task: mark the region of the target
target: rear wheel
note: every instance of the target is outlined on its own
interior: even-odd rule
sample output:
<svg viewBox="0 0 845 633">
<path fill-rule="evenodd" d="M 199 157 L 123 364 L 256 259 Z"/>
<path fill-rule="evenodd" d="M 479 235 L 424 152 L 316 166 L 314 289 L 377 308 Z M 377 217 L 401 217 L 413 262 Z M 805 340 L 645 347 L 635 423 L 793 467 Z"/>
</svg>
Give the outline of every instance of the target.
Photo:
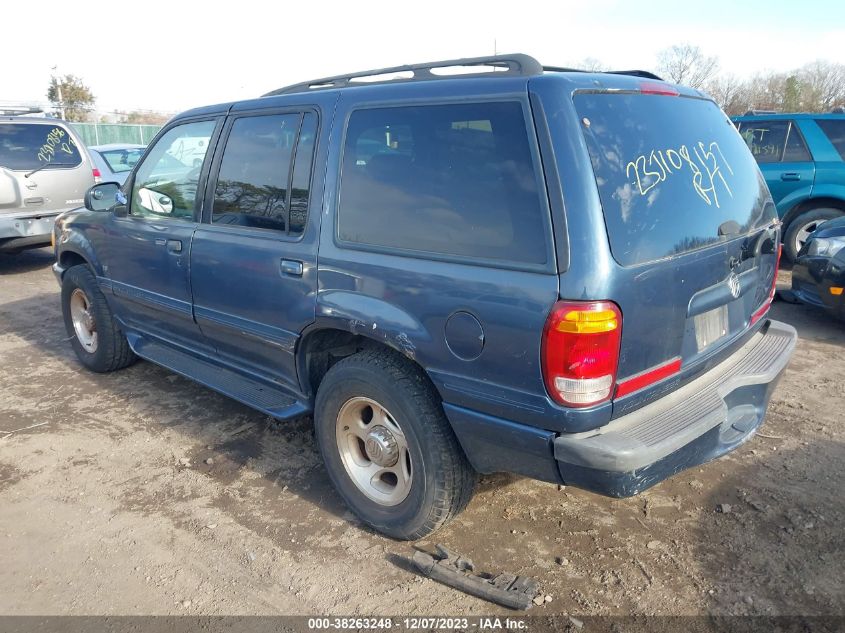
<svg viewBox="0 0 845 633">
<path fill-rule="evenodd" d="M 421 538 L 447 523 L 466 506 L 474 489 L 476 474 L 468 462 L 445 416 L 438 396 L 420 369 L 408 360 L 388 351 L 375 350 L 361 352 L 340 361 L 330 369 L 320 384 L 315 409 L 316 436 L 332 483 L 355 514 L 371 527 L 393 538 L 408 540 Z"/>
<path fill-rule="evenodd" d="M 784 236 L 784 256 L 791 262 L 795 261 L 800 250 L 810 235 L 819 225 L 828 220 L 837 218 L 843 215 L 842 211 L 831 208 L 816 208 L 801 214 L 790 222 Z"/>
<path fill-rule="evenodd" d="M 65 272 L 62 282 L 62 309 L 66 330 L 70 338 L 72 346 L 80 362 L 89 369 L 101 373 L 113 371 L 123 368 L 133 363 L 136 359 L 123 333 L 116 322 L 91 270 L 85 264 L 72 267 Z"/>
</svg>

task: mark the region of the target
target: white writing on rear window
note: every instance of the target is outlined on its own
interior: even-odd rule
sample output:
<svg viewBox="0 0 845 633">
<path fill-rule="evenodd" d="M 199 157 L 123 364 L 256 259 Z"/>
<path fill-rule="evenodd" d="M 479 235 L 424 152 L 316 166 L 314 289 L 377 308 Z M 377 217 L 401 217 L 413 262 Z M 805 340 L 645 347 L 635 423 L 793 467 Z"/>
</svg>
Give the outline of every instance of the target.
<svg viewBox="0 0 845 633">
<path fill-rule="evenodd" d="M 719 198 L 720 190 L 732 197 L 733 194 L 726 178 L 734 174 L 716 142 L 707 144 L 700 141 L 690 148 L 686 145 L 682 145 L 676 149 L 656 149 L 638 156 L 626 165 L 626 176 L 631 179 L 640 194 L 644 196 L 651 190 L 671 178 L 691 177 L 691 186 L 702 200 L 708 205 L 720 206 Z"/>
</svg>

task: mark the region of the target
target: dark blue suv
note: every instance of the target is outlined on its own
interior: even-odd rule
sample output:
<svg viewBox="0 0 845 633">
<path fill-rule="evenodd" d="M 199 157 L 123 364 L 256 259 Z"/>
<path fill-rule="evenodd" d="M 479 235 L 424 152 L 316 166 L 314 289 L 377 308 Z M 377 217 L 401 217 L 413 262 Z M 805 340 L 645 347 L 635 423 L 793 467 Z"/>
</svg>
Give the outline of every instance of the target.
<svg viewBox="0 0 845 633">
<path fill-rule="evenodd" d="M 478 472 L 506 471 L 617 496 L 633 495 L 685 468 L 716 458 L 746 441 L 761 424 L 770 395 L 795 346 L 795 329 L 767 318 L 780 253 L 777 213 L 753 157 L 729 119 L 704 95 L 639 71 L 595 74 L 544 67 L 528 56 L 516 55 L 415 65 L 323 79 L 278 90 L 258 99 L 194 109 L 174 118 L 159 134 L 120 190 L 115 183 L 92 187 L 84 210 L 63 216 L 56 225 L 56 258 L 66 327 L 79 360 L 92 371 L 116 371 L 142 356 L 282 420 L 311 413 L 328 474 L 347 504 L 370 526 L 396 538 L 418 539 L 454 517 L 470 499 Z M 446 77 L 432 71 L 467 66 L 471 73 Z M 366 83 L 364 77 L 400 72 L 406 77 Z"/>
</svg>

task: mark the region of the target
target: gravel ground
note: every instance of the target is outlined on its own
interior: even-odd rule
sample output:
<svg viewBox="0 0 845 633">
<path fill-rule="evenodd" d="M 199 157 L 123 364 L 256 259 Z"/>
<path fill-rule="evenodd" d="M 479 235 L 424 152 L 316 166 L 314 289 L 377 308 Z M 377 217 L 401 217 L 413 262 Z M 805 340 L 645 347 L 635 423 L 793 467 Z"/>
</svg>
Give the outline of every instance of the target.
<svg viewBox="0 0 845 633">
<path fill-rule="evenodd" d="M 51 253 L 42 250 L 0 259 L 0 614 L 429 614 L 452 615 L 507 614 L 505 610 L 415 575 L 408 564 L 412 545 L 386 539 L 357 524 L 328 483 L 307 418 L 280 423 L 145 361 L 111 375 L 90 374 L 76 362 L 62 325 L 58 289 L 50 271 Z M 750 442 L 721 460 L 680 474 L 634 498 L 618 500 L 507 475 L 484 476 L 469 508 L 453 523 L 420 545 L 429 549 L 438 541 L 472 558 L 478 569 L 534 576 L 551 600 L 528 613 L 589 615 L 690 614 L 842 615 L 845 596 L 843 532 L 845 476 L 845 362 L 843 325 L 810 308 L 778 302 L 771 316 L 795 325 L 800 335 L 797 351 L 774 396 L 764 428 Z"/>
</svg>

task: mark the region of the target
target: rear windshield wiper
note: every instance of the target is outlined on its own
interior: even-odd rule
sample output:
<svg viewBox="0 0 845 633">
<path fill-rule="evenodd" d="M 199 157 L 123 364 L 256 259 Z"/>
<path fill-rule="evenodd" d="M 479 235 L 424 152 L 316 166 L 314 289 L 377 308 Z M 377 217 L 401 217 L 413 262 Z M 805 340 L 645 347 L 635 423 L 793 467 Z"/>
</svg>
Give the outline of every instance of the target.
<svg viewBox="0 0 845 633">
<path fill-rule="evenodd" d="M 73 166 L 73 164 L 65 163 L 47 163 L 42 165 L 35 169 L 25 174 L 23 177 L 28 178 L 32 175 L 48 167 L 61 166 Z"/>
</svg>

